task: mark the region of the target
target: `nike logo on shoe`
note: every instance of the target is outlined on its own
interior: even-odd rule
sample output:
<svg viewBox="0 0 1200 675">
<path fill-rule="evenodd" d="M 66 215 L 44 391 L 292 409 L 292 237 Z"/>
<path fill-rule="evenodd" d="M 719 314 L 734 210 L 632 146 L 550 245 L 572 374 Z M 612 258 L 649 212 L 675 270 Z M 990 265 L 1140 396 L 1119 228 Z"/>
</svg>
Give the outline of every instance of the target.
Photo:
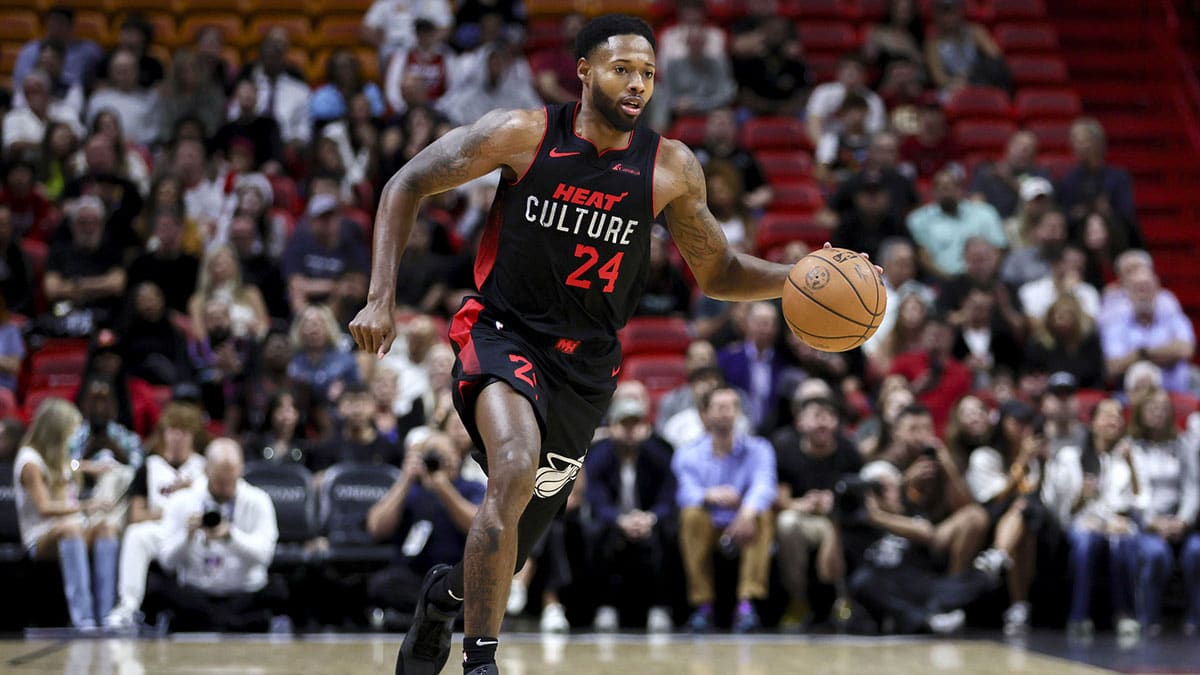
<svg viewBox="0 0 1200 675">
<path fill-rule="evenodd" d="M 559 152 L 556 146 L 549 151 L 549 157 L 554 158 L 570 157 L 571 156 L 579 155 L 582 153 L 577 151 L 573 152 Z"/>
<path fill-rule="evenodd" d="M 446 591 L 448 596 L 455 601 L 462 602 L 465 598 L 460 598 L 455 595 L 452 590 L 448 589 Z"/>
<path fill-rule="evenodd" d="M 479 647 L 494 645 L 498 645 L 498 641 L 485 641 L 481 639 L 477 639 L 475 644 Z"/>
<path fill-rule="evenodd" d="M 611 372 L 611 377 L 616 377 L 619 373 L 621 369 L 621 366 L 616 366 L 618 367 L 613 368 Z"/>
</svg>

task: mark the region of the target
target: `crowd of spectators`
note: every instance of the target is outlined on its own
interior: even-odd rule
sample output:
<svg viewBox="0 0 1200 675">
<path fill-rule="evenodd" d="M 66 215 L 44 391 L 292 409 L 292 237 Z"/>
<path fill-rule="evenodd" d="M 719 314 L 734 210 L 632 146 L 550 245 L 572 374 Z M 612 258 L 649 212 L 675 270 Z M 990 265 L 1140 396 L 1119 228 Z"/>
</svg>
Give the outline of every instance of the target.
<svg viewBox="0 0 1200 675">
<path fill-rule="evenodd" d="M 646 122 L 663 130 L 703 115 L 704 134 L 694 149 L 706 168 L 709 207 L 734 247 L 794 262 L 806 252 L 803 242 L 758 251 L 757 223 L 776 207 L 774 186 L 737 130 L 755 116 L 790 116 L 802 122 L 824 206 L 812 216 L 834 244 L 865 251 L 883 267 L 889 300 L 880 330 L 860 351 L 817 353 L 783 330 L 777 303 L 723 303 L 698 296 L 664 229 L 656 229 L 641 316 L 674 317 L 689 326 L 685 383 L 653 396 L 634 379 L 621 384 L 564 513 L 515 583 L 508 609 L 519 614 L 536 587 L 543 630 L 574 626 L 758 630 L 764 623 L 799 629 L 825 619 L 849 630 L 952 632 L 963 625 L 966 607 L 983 603 L 1010 634 L 1042 620 L 1086 637 L 1096 620 L 1128 634 L 1162 629 L 1166 589 L 1180 569 L 1185 630 L 1200 626 L 1200 417 L 1185 418 L 1197 392 L 1192 324 L 1144 251 L 1129 173 L 1106 163 L 1104 129 L 1088 117 L 1070 126 L 1075 165 L 1058 177 L 1040 163 L 1037 136 L 1018 131 L 995 158 L 973 163 L 948 133 L 945 103 L 964 87 L 1012 88 L 1004 55 L 984 26 L 968 21 L 961 2 L 892 0 L 885 18 L 820 82 L 791 21 L 779 17 L 771 0 L 748 1 L 746 16 L 720 27 L 695 0 L 681 3 L 659 33 L 659 82 Z M 164 613 L 177 628 L 267 629 L 290 607 L 270 567 L 279 534 L 270 497 L 240 477 L 249 464 L 304 467 L 315 491 L 342 462 L 391 465 L 399 478 L 364 516 L 367 536 L 394 544 L 393 562 L 364 581 L 363 606 L 410 612 L 424 571 L 457 558 L 485 481 L 453 406 L 445 321 L 474 286 L 470 264 L 498 177 L 489 176 L 425 202 L 400 265 L 397 316 L 400 338 L 384 360 L 353 351 L 346 324 L 365 301 L 374 203 L 389 176 L 440 134 L 492 110 L 579 99 L 571 42 L 583 17 L 562 18 L 562 44 L 525 54 L 523 15 L 508 4 L 377 1 L 363 19 L 364 36 L 378 49 L 380 82 L 369 82 L 354 51 L 336 50 L 316 83 L 286 61 L 291 37 L 280 27 L 264 34 L 255 59 L 240 66 L 223 60 L 221 30 L 204 28 L 165 65 L 149 53 L 154 28 L 131 14 L 110 52 L 73 35 L 71 9 L 49 10 L 45 35 L 23 47 L 2 114 L 0 381 L 12 411 L 25 394 L 21 365 L 46 339 L 87 339 L 87 355 L 74 402 L 48 398 L 24 422 L 5 421 L 3 459 L 13 461 L 22 542 L 32 558 L 58 559 L 73 626 L 125 628 Z M 1103 587 L 1113 594 L 1093 612 L 1091 598 Z"/>
</svg>

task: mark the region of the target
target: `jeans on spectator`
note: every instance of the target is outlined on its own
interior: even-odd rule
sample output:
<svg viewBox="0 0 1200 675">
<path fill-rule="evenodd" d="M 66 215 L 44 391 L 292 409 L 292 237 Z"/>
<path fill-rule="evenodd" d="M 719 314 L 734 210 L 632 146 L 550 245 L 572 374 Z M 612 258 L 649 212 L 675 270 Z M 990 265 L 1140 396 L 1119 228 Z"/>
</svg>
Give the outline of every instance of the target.
<svg viewBox="0 0 1200 675">
<path fill-rule="evenodd" d="M 1184 577 L 1185 588 L 1187 589 L 1187 607 L 1184 620 L 1187 624 L 1200 625 L 1200 533 L 1193 533 L 1186 538 L 1180 558 Z"/>
<path fill-rule="evenodd" d="M 93 557 L 92 566 L 93 582 L 92 587 L 96 604 L 95 617 L 102 619 L 111 611 L 114 605 L 117 588 L 117 581 L 119 546 L 119 541 L 114 537 L 97 538 L 93 544 Z"/>
<path fill-rule="evenodd" d="M 57 545 L 65 595 L 72 624 L 75 628 L 86 629 L 93 629 L 97 626 L 89 565 L 87 545 L 82 538 L 70 537 L 59 540 Z"/>
<path fill-rule="evenodd" d="M 118 598 L 121 608 L 130 611 L 140 610 L 145 595 L 148 570 L 160 550 L 164 532 L 159 521 L 146 521 L 128 525 L 124 530 L 119 562 L 119 575 Z"/>
<path fill-rule="evenodd" d="M 807 595 L 810 556 L 832 532 L 832 522 L 828 516 L 801 513 L 790 509 L 785 509 L 779 513 L 776 519 L 776 532 L 779 560 L 783 584 L 793 601 L 804 600 Z"/>
<path fill-rule="evenodd" d="M 1161 620 L 1162 602 L 1166 587 L 1174 568 L 1175 551 L 1173 545 L 1158 534 L 1142 533 L 1137 537 L 1136 584 L 1135 594 L 1138 620 L 1147 626 L 1158 624 Z M 1182 543 L 1179 561 L 1184 574 L 1187 593 L 1187 608 L 1185 622 L 1197 623 L 1200 606 L 1200 534 L 1194 533 Z"/>
<path fill-rule="evenodd" d="M 1076 622 L 1089 618 L 1092 586 L 1106 559 L 1108 563 L 1110 589 L 1112 594 L 1114 611 L 1119 614 L 1128 613 L 1132 608 L 1132 600 L 1130 596 L 1131 572 L 1135 545 L 1133 536 L 1113 536 L 1080 528 L 1071 528 L 1068 533 L 1070 545 L 1070 567 L 1072 575 L 1072 595 L 1069 621 Z"/>
<path fill-rule="evenodd" d="M 715 602 L 715 574 L 713 557 L 722 532 L 713 524 L 711 514 L 703 508 L 690 507 L 682 510 L 680 514 L 681 521 L 680 540 L 688 585 L 689 602 L 694 606 Z M 773 539 L 773 517 L 769 511 L 758 516 L 755 537 L 741 548 L 737 599 L 761 599 L 766 597 L 770 563 L 770 546 Z"/>
<path fill-rule="evenodd" d="M 678 563 L 677 559 L 667 560 L 667 550 L 677 539 L 669 523 L 659 521 L 647 538 L 639 540 L 630 539 L 615 523 L 595 530 L 590 535 L 594 564 L 594 577 L 598 583 L 597 594 L 600 604 L 620 608 L 635 607 L 642 611 L 649 606 L 669 606 L 672 602 L 672 591 L 676 588 L 669 576 Z"/>
</svg>

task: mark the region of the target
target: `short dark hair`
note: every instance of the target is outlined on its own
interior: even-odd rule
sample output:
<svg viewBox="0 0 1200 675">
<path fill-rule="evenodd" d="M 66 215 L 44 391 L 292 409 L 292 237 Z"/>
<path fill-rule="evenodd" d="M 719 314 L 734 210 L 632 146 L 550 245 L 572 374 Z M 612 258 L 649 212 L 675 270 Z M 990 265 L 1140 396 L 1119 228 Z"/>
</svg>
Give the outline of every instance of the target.
<svg viewBox="0 0 1200 675">
<path fill-rule="evenodd" d="M 47 13 L 47 17 L 57 15 L 64 19 L 69 23 L 74 24 L 75 14 L 73 9 L 69 7 L 61 5 L 57 5 L 49 9 Z"/>
<path fill-rule="evenodd" d="M 371 396 L 371 392 L 367 385 L 361 382 L 347 382 L 343 390 L 338 397 L 337 402 L 339 404 L 352 398 L 367 396 Z"/>
<path fill-rule="evenodd" d="M 841 417 L 841 409 L 835 400 L 826 396 L 814 396 L 806 398 L 799 402 L 796 409 L 797 413 L 801 413 L 811 406 L 816 405 L 826 410 L 832 414 L 840 421 Z"/>
<path fill-rule="evenodd" d="M 727 391 L 732 392 L 736 395 L 739 406 L 741 405 L 741 397 L 737 389 L 727 384 L 722 384 L 710 390 L 702 393 L 698 401 L 698 405 L 697 410 L 703 413 L 708 410 L 714 396 L 720 392 Z"/>
<path fill-rule="evenodd" d="M 869 110 L 869 104 L 866 98 L 857 92 L 848 92 L 844 97 L 842 102 L 839 108 L 839 112 L 842 112 L 856 109 L 865 111 Z"/>
<path fill-rule="evenodd" d="M 905 407 L 898 413 L 894 424 L 898 426 L 901 419 L 911 416 L 928 417 L 932 417 L 931 410 L 924 405 L 919 403 L 914 403 Z"/>
<path fill-rule="evenodd" d="M 637 17 L 621 14 L 609 14 L 594 18 L 581 28 L 575 39 L 576 58 L 587 58 L 593 50 L 614 36 L 623 35 L 636 35 L 645 38 L 650 44 L 653 50 L 657 50 L 656 39 L 652 28 L 643 20 Z"/>
</svg>

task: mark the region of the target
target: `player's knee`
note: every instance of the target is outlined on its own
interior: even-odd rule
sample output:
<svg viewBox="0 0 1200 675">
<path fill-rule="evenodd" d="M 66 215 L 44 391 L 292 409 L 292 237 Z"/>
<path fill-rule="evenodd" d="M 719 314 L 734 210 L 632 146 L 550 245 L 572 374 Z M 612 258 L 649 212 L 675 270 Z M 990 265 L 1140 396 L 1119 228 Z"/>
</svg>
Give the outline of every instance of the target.
<svg viewBox="0 0 1200 675">
<path fill-rule="evenodd" d="M 523 509 L 533 491 L 534 482 L 537 466 L 536 458 L 531 453 L 520 451 L 498 453 L 497 459 L 491 462 L 488 482 L 487 499 L 493 502 L 503 510 L 511 508 Z"/>
</svg>

